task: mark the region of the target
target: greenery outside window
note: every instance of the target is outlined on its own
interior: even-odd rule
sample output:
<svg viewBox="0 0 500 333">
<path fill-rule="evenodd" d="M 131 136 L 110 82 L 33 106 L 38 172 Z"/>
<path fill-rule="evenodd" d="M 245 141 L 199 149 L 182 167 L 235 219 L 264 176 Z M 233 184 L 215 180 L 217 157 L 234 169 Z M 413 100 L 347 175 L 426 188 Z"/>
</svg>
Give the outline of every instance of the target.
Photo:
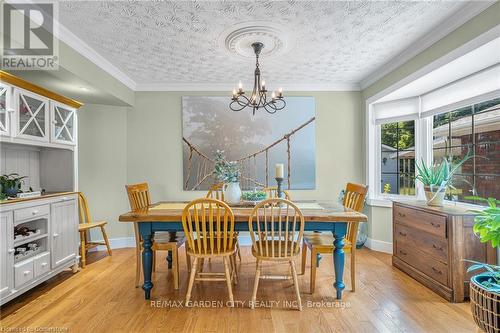
<svg viewBox="0 0 500 333">
<path fill-rule="evenodd" d="M 381 135 L 381 159 L 380 164 L 381 176 L 380 180 L 381 184 L 380 188 L 382 193 L 386 194 L 415 195 L 415 121 L 399 121 L 380 125 Z"/>
</svg>

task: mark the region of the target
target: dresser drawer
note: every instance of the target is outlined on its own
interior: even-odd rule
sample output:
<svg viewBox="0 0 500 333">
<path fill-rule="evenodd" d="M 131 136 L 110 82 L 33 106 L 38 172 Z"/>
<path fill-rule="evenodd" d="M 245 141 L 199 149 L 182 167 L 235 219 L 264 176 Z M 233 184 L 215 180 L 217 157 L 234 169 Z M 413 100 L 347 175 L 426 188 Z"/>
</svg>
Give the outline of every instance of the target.
<svg viewBox="0 0 500 333">
<path fill-rule="evenodd" d="M 413 249 L 409 246 L 407 246 L 403 243 L 396 242 L 396 256 L 421 272 L 425 274 L 436 281 L 446 286 L 448 285 L 448 265 L 445 264 L 433 258 L 429 255 L 423 252 Z"/>
<path fill-rule="evenodd" d="M 402 243 L 411 248 L 415 248 L 424 252 L 430 255 L 444 263 L 448 263 L 448 243 L 446 239 L 430 234 L 419 229 L 409 227 L 399 223 L 395 223 L 394 227 L 395 227 L 394 235 L 397 243 Z"/>
<path fill-rule="evenodd" d="M 34 258 L 34 276 L 37 277 L 42 275 L 50 271 L 50 253 L 48 252 L 43 254 L 42 254 Z"/>
<path fill-rule="evenodd" d="M 433 214 L 428 212 L 417 210 L 395 205 L 394 208 L 394 217 L 395 221 L 401 224 L 407 225 L 413 228 L 419 229 L 446 239 L 446 217 L 441 215 Z"/>
<path fill-rule="evenodd" d="M 14 274 L 15 288 L 17 288 L 21 287 L 25 284 L 30 281 L 34 278 L 34 268 L 33 259 L 29 259 L 21 264 L 16 264 L 14 267 Z"/>
<path fill-rule="evenodd" d="M 50 205 L 42 205 L 40 206 L 36 206 L 27 208 L 19 209 L 14 211 L 14 222 L 22 221 L 25 220 L 30 219 L 34 219 L 42 216 L 47 215 L 50 213 Z"/>
</svg>

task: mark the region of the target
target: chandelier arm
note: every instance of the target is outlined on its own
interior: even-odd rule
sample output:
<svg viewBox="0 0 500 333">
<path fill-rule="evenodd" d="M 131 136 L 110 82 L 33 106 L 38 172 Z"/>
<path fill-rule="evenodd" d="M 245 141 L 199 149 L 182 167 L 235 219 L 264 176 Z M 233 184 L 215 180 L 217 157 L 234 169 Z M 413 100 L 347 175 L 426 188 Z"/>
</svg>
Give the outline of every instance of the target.
<svg viewBox="0 0 500 333">
<path fill-rule="evenodd" d="M 269 104 L 264 105 L 264 108 L 268 113 L 273 114 L 277 112 L 277 108 L 276 110 L 272 105 L 268 103 Z"/>
<path fill-rule="evenodd" d="M 284 99 L 277 99 L 275 102 L 276 109 L 279 110 L 283 109 L 286 105 L 286 103 Z"/>
<path fill-rule="evenodd" d="M 248 106 L 250 103 L 251 102 L 249 98 L 244 95 L 239 96 L 236 100 L 237 101 L 239 105 L 243 105 Z M 240 99 L 240 97 L 246 101 L 241 102 Z"/>
<path fill-rule="evenodd" d="M 232 111 L 238 112 L 246 108 L 248 106 L 246 105 L 241 105 L 236 102 L 238 101 L 233 100 L 230 104 L 229 106 Z M 240 106 L 239 108 L 235 107 L 233 107 L 233 103 L 234 105 L 235 103 L 239 106 Z"/>
</svg>

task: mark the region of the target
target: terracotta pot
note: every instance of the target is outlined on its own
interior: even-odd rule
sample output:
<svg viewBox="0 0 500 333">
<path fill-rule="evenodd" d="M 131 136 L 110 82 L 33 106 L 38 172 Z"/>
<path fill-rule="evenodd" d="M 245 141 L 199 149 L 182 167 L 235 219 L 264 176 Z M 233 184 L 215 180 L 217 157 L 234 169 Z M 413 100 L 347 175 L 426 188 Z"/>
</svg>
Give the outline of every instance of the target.
<svg viewBox="0 0 500 333">
<path fill-rule="evenodd" d="M 427 201 L 427 205 L 432 206 L 443 206 L 443 203 L 445 195 L 445 187 L 440 190 L 436 192 L 436 190 L 432 191 L 431 191 L 430 187 L 426 186 L 424 188 Z"/>
<path fill-rule="evenodd" d="M 490 278 L 488 275 L 476 275 L 471 278 L 470 283 L 470 296 L 471 312 L 476 323 L 481 330 L 488 333 L 496 333 L 500 331 L 500 295 L 489 291 L 480 283 Z"/>
</svg>

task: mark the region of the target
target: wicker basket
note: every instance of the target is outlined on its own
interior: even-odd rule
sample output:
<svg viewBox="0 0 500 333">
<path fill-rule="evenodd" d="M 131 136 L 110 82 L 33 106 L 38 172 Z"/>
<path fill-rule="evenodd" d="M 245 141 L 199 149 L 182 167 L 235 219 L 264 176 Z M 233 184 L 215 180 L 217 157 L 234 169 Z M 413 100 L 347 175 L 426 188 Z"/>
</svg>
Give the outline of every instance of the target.
<svg viewBox="0 0 500 333">
<path fill-rule="evenodd" d="M 490 292 L 485 289 L 480 283 L 488 278 L 488 276 L 478 275 L 471 278 L 470 289 L 470 301 L 472 314 L 476 323 L 484 332 L 491 333 L 500 333 L 500 294 Z"/>
</svg>

